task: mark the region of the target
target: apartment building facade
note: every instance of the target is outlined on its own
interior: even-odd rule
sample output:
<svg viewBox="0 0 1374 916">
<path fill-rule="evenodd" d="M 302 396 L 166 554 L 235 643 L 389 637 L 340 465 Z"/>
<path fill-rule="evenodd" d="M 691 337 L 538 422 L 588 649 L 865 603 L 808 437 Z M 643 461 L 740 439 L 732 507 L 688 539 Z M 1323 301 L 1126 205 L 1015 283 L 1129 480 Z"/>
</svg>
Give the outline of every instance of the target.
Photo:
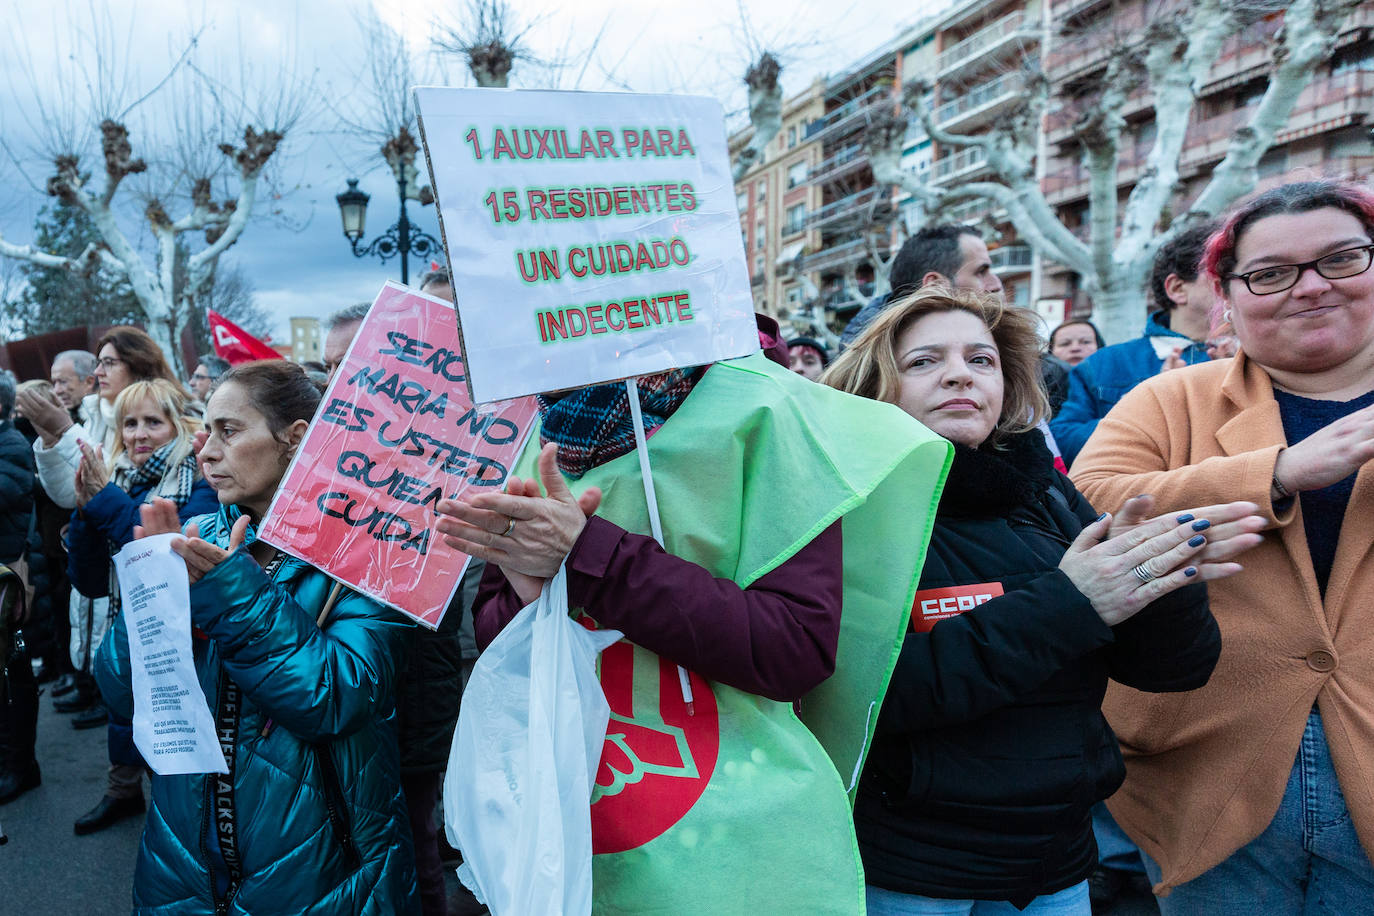
<svg viewBox="0 0 1374 916">
<path fill-rule="evenodd" d="M 933 16 L 926 16 L 894 30 L 894 37 L 865 54 L 852 67 L 810 88 L 787 105 L 806 100 L 805 110 L 815 111 L 817 90 L 821 95 L 821 113 L 802 124 L 798 141 L 808 144 L 812 165 L 805 178 L 809 191 L 801 254 L 794 258 L 796 233 L 780 236 L 777 247 L 780 257 L 765 263 L 760 277 L 756 251 L 772 251 L 766 242 L 760 247 L 757 232 L 775 225 L 797 228 L 784 217 L 776 224 L 768 213 L 751 208 L 761 188 L 758 168 L 736 183 L 743 229 L 752 265 L 770 310 L 784 318 L 806 305 L 807 291 L 818 293 L 825 316 L 837 330 L 874 294 L 878 278 L 915 222 L 911 198 L 893 186 L 875 183 L 863 136 L 878 114 L 898 111 L 905 82 L 923 77 L 935 84 L 928 98 L 938 125 L 963 134 L 985 131 L 1021 94 L 1018 71 L 1026 54 L 1036 52 L 1042 27 L 1041 0 L 962 0 Z M 936 185 L 985 177 L 985 167 L 977 151 L 943 148 L 931 140 L 917 118 L 909 116 L 901 166 Z M 1016 243 L 1014 229 L 984 203 L 955 209 L 945 218 L 981 224 L 993 251 L 994 267 L 1018 302 L 1031 298 L 1032 251 Z M 752 130 L 746 129 L 731 136 L 731 154 L 745 147 Z M 794 164 L 788 181 L 795 181 L 800 171 Z"/>
<path fill-rule="evenodd" d="M 769 145 L 760 162 L 735 182 L 742 238 L 749 266 L 755 310 L 786 319 L 788 310 L 802 303 L 806 297 L 803 280 L 794 265 L 804 252 L 818 250 L 823 241 L 807 218 L 820 207 L 820 192 L 808 179 L 821 162 L 821 145 L 806 136 L 807 126 L 824 115 L 824 83 L 818 79 L 802 92 L 785 101 L 782 114 L 782 128 Z M 752 125 L 728 138 L 732 160 L 753 141 Z"/>
<path fill-rule="evenodd" d="M 1048 25 L 1049 0 L 966 0 L 951 6 L 932 21 L 930 29 L 904 50 L 902 68 L 909 82 L 922 78 L 934 84 L 927 100 L 936 129 L 959 135 L 983 135 L 1025 100 L 1026 74 L 1039 67 Z M 982 199 L 953 206 L 940 220 L 974 225 L 982 231 L 989 247 L 994 270 L 1002 280 L 1008 301 L 1029 307 L 1039 298 L 1040 260 L 1029 246 L 1020 241 L 1005 212 Z M 981 148 L 940 144 L 925 138 L 923 129 L 904 155 L 904 166 L 925 177 L 933 187 L 952 187 L 964 182 L 988 180 L 991 176 Z"/>
<path fill-rule="evenodd" d="M 1367 180 L 1374 171 L 1374 148 L 1369 131 L 1374 111 L 1374 3 L 1367 3 L 1342 25 L 1331 59 L 1319 67 L 1259 165 L 1259 190 L 1292 181 L 1326 177 Z M 1144 0 L 1071 0 L 1053 5 L 1055 43 L 1044 63 L 1055 90 L 1046 120 L 1041 188 L 1067 227 L 1087 239 L 1089 177 L 1073 127 L 1078 111 L 1070 101 L 1075 87 L 1099 77 L 1124 40 L 1143 33 L 1147 18 L 1159 7 Z M 1190 116 L 1180 160 L 1180 185 L 1168 209 L 1174 214 L 1184 213 L 1206 185 L 1213 169 L 1225 156 L 1231 137 L 1248 122 L 1267 85 L 1274 38 L 1283 21 L 1279 12 L 1259 18 L 1227 39 L 1200 90 Z M 1155 117 L 1145 85 L 1130 94 L 1123 113 L 1128 125 L 1118 162 L 1117 183 L 1122 202 L 1139 179 L 1155 137 Z M 1092 299 L 1082 292 L 1081 277 L 1054 263 L 1047 265 L 1043 297 L 1057 306 L 1059 316 L 1089 317 Z"/>
<path fill-rule="evenodd" d="M 983 134 L 1024 100 L 1026 74 L 1040 67 L 1051 81 L 1051 103 L 1040 129 L 1037 171 L 1043 193 L 1068 228 L 1087 238 L 1089 176 L 1075 131 L 1074 91 L 1099 78 L 1123 40 L 1143 34 L 1149 16 L 1160 10 L 1157 0 L 958 0 L 942 11 L 894 30 L 894 38 L 864 55 L 845 71 L 809 88 L 786 104 L 791 119 L 776 142 L 777 152 L 809 158 L 804 231 L 782 234 L 788 207 L 756 208 L 761 172 L 793 168 L 790 179 L 769 175 L 770 190 L 802 173 L 773 156 L 737 185 L 751 267 L 759 277 L 755 298 L 783 319 L 802 303 L 809 283 L 815 285 L 831 327 L 839 328 L 873 292 L 875 274 L 916 222 L 913 202 L 894 187 L 876 185 L 863 143 L 863 132 L 878 111 L 896 110 L 904 85 L 921 78 L 934 86 L 927 97 L 937 127 L 958 134 Z M 1334 52 L 1303 91 L 1285 127 L 1259 165 L 1260 189 L 1288 181 L 1327 176 L 1364 180 L 1374 173 L 1374 0 L 1370 0 L 1343 24 Z M 1169 212 L 1182 214 L 1202 190 L 1236 130 L 1244 126 L 1266 87 L 1274 37 L 1283 20 L 1279 12 L 1258 19 L 1226 40 L 1192 110 L 1180 162 L 1180 184 Z M 939 219 L 973 225 L 984 234 L 1010 301 L 1036 308 L 1048 323 L 1092 314 L 1082 278 L 1021 242 L 1004 211 L 981 199 L 950 207 Z M 935 143 L 913 116 L 908 123 L 901 165 L 930 185 L 942 188 L 992 178 L 980 149 Z M 1123 113 L 1129 125 L 1118 165 L 1117 183 L 1123 203 L 1145 166 L 1156 128 L 1147 86 L 1132 92 Z M 786 147 L 788 128 L 798 126 L 798 148 Z M 731 137 L 732 152 L 747 143 L 747 130 Z M 795 182 L 786 192 L 802 197 Z"/>
</svg>

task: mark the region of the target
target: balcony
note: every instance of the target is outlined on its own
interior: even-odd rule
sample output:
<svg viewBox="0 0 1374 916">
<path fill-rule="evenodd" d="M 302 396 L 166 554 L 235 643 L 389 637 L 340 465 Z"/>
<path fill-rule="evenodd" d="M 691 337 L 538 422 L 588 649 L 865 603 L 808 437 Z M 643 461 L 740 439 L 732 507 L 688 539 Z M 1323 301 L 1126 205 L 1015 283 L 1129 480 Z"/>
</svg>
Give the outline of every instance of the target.
<svg viewBox="0 0 1374 916">
<path fill-rule="evenodd" d="M 880 105 L 893 103 L 890 87 L 882 84 L 871 88 L 860 95 L 807 125 L 803 139 L 807 141 L 819 139 L 833 139 L 867 122 L 868 117 L 873 108 Z"/>
<path fill-rule="evenodd" d="M 986 158 L 982 147 L 967 147 L 954 154 L 938 159 L 932 164 L 930 180 L 932 184 L 944 184 L 956 178 L 966 177 L 986 167 Z"/>
<path fill-rule="evenodd" d="M 886 205 L 890 196 L 887 188 L 871 187 L 828 204 L 808 215 L 806 225 L 810 228 L 817 227 L 855 214 L 861 211 L 875 212 Z"/>
<path fill-rule="evenodd" d="M 987 55 L 1013 45 L 1018 40 L 1038 40 L 1039 34 L 1033 24 L 1026 23 L 1024 15 L 1018 12 L 1005 17 L 973 34 L 940 53 L 936 60 L 936 78 L 943 81 L 950 78 Z"/>
<path fill-rule="evenodd" d="M 945 221 L 964 224 L 972 223 L 991 215 L 995 207 L 990 201 L 983 199 L 974 199 L 952 206 L 944 211 Z"/>
<path fill-rule="evenodd" d="M 847 146 L 815 167 L 806 182 L 813 185 L 825 183 L 851 173 L 863 167 L 869 160 L 862 144 L 855 143 Z"/>
<path fill-rule="evenodd" d="M 866 257 L 866 246 L 863 238 L 858 238 L 803 257 L 799 265 L 799 271 L 805 273 L 830 271 Z"/>
<path fill-rule="evenodd" d="M 1032 264 L 1032 250 L 1028 245 L 1020 244 L 1013 244 L 1000 247 L 989 252 L 993 271 L 999 274 L 1020 273 L 1030 271 Z"/>
<path fill-rule="evenodd" d="M 937 125 L 947 130 L 955 129 L 958 124 L 966 129 L 991 118 L 1006 103 L 1018 98 L 1024 87 L 1024 81 L 1019 73 L 1008 73 L 977 86 L 947 103 L 941 105 L 934 111 L 934 120 Z"/>
</svg>

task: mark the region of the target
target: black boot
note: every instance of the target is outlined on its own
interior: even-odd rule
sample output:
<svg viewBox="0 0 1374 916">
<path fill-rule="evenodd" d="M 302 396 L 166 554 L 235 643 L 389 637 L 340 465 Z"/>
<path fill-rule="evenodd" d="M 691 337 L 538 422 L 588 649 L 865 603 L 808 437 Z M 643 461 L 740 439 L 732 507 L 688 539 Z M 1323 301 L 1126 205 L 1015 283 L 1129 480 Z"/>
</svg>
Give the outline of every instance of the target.
<svg viewBox="0 0 1374 916">
<path fill-rule="evenodd" d="M 0 805 L 39 785 L 41 778 L 35 756 L 38 692 L 32 668 L 24 647 L 22 635 L 16 634 L 0 683 Z"/>
<path fill-rule="evenodd" d="M 56 699 L 53 704 L 54 710 L 60 713 L 74 713 L 89 709 L 100 701 L 100 696 L 93 677 L 89 673 L 80 672 L 76 673 L 76 687 L 69 693 L 60 699 Z"/>
<path fill-rule="evenodd" d="M 64 696 L 76 689 L 77 684 L 76 679 L 74 674 L 69 673 L 62 675 L 55 680 L 49 692 L 55 698 Z"/>
<path fill-rule="evenodd" d="M 20 770 L 12 770 L 7 767 L 0 771 L 0 804 L 8 803 L 24 793 L 41 785 L 41 775 L 37 760 L 31 760 L 27 767 Z"/>
<path fill-rule="evenodd" d="M 75 835 L 85 835 L 102 830 L 123 819 L 141 814 L 145 807 L 143 798 L 141 794 L 135 797 L 117 798 L 105 795 L 95 807 L 74 822 L 74 831 Z"/>
</svg>

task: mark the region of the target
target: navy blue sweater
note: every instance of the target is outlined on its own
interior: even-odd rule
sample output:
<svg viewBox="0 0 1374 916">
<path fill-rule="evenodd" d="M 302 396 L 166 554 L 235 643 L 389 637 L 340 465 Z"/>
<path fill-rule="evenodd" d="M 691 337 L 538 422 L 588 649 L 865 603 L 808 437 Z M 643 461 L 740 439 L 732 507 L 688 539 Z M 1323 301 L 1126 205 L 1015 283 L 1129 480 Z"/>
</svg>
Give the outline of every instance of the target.
<svg viewBox="0 0 1374 916">
<path fill-rule="evenodd" d="M 1299 495 L 1306 538 L 1313 567 L 1323 598 L 1334 559 L 1346 508 L 1353 490 L 1356 474 L 1352 474 L 1342 480 L 1322 489 L 1305 491 Z M 1374 403 L 1374 390 L 1349 401 L 1316 400 L 1281 391 L 1276 388 L 1274 392 L 1288 445 L 1294 445 L 1339 419 Z"/>
</svg>

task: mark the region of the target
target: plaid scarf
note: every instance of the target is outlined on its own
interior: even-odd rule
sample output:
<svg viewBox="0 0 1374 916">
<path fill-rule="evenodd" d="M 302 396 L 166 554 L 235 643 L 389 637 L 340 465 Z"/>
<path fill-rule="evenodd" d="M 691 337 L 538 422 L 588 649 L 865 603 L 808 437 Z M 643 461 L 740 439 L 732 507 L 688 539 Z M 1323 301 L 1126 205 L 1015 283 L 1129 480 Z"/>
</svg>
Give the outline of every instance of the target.
<svg viewBox="0 0 1374 916">
<path fill-rule="evenodd" d="M 578 389 L 558 398 L 539 395 L 537 399 L 541 414 L 541 440 L 544 445 L 554 441 L 558 446 L 557 461 L 560 470 L 571 479 L 578 479 L 591 469 L 629 452 L 635 448 L 634 428 L 626 385 L 616 382 Z M 662 425 L 688 396 L 704 369 L 697 368 L 675 370 L 639 378 L 637 383 L 646 436 Z"/>
<path fill-rule="evenodd" d="M 119 455 L 112 470 L 112 482 L 125 492 L 131 494 L 136 490 L 145 489 L 142 503 L 150 503 L 157 498 L 172 499 L 179 509 L 190 499 L 199 468 L 189 439 L 179 437 L 160 447 L 140 466 L 134 465 L 126 452 Z M 121 607 L 120 590 L 114 562 L 109 565 L 109 598 L 108 619 L 113 621 Z M 111 541 L 111 556 L 123 546 Z"/>
</svg>

